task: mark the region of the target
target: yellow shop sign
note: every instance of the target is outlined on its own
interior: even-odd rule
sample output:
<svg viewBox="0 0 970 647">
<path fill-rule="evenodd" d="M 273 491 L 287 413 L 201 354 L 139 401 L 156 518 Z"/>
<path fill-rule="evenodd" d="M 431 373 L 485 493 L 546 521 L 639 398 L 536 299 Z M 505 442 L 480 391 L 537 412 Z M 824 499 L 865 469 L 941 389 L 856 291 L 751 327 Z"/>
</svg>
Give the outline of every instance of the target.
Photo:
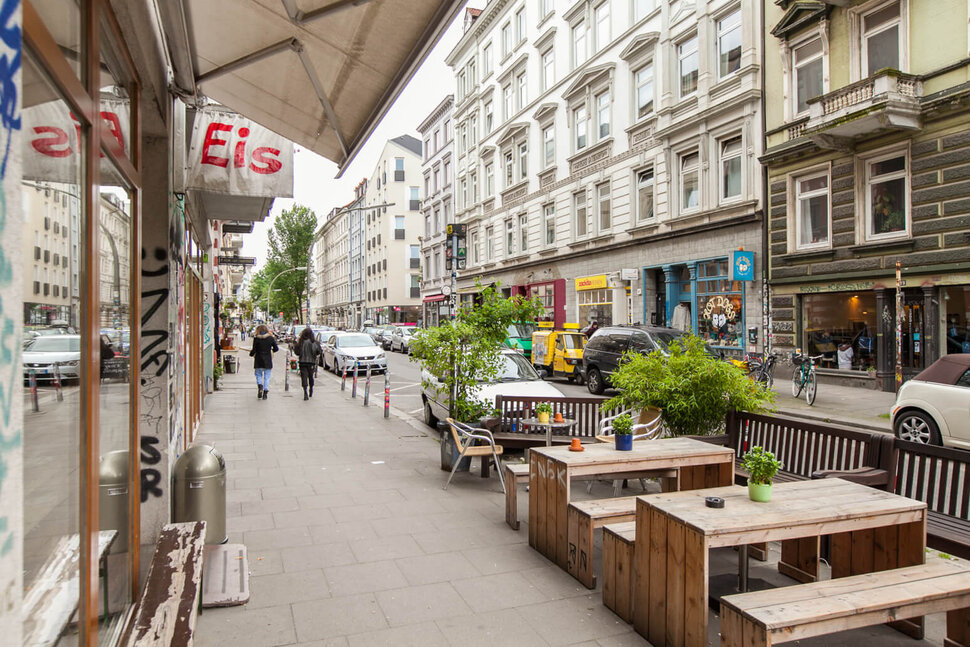
<svg viewBox="0 0 970 647">
<path fill-rule="evenodd" d="M 578 291 L 607 288 L 608 284 L 607 275 L 605 274 L 576 278 L 575 281 L 575 289 Z"/>
</svg>

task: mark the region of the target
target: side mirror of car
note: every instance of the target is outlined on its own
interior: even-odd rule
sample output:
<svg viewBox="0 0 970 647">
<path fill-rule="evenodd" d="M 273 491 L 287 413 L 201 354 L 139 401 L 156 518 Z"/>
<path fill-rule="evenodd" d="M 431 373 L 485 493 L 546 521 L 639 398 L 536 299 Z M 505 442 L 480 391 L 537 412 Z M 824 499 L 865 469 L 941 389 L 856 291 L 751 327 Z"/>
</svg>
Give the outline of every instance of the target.
<svg viewBox="0 0 970 647">
<path fill-rule="evenodd" d="M 540 379 L 544 380 L 548 378 L 549 374 L 547 370 L 545 369 L 539 369 L 538 372 Z"/>
</svg>

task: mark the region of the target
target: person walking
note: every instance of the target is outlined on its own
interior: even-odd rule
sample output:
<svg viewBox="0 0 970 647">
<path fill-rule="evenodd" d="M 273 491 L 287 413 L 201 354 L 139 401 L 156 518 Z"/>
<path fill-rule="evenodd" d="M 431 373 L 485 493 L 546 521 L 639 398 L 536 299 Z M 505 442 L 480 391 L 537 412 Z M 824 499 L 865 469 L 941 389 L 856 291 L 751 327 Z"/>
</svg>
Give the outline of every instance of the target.
<svg viewBox="0 0 970 647">
<path fill-rule="evenodd" d="M 320 345 L 315 338 L 312 330 L 308 325 L 301 333 L 296 343 L 296 349 L 299 359 L 299 363 L 301 382 L 304 394 L 304 400 L 308 400 L 313 395 L 314 377 L 319 358 L 322 352 Z"/>
<path fill-rule="evenodd" d="M 268 396 L 272 366 L 272 354 L 279 350 L 275 337 L 269 331 L 266 325 L 259 325 L 256 330 L 250 355 L 255 358 L 254 364 L 256 381 L 258 386 L 258 399 L 266 400 Z"/>
</svg>

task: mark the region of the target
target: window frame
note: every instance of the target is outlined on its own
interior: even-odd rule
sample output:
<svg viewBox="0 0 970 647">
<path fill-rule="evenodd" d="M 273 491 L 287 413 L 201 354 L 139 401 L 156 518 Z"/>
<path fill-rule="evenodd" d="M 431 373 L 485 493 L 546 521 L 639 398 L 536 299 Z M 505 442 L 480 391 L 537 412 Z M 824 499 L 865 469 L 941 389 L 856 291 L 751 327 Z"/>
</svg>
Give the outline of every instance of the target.
<svg viewBox="0 0 970 647">
<path fill-rule="evenodd" d="M 687 149 L 677 154 L 678 164 L 678 199 L 679 213 L 684 214 L 694 213 L 701 210 L 703 203 L 703 194 L 702 190 L 700 148 L 695 146 L 695 148 Z M 692 173 L 696 174 L 696 179 L 697 205 L 692 207 L 686 205 L 685 200 L 687 196 L 685 192 L 685 177 L 688 173 Z M 694 155 L 697 159 L 695 164 L 689 169 L 685 168 L 686 158 Z"/>
<path fill-rule="evenodd" d="M 502 56 L 503 60 L 510 55 L 513 50 L 513 45 L 512 40 L 513 36 L 512 31 L 512 25 L 511 20 L 504 23 L 501 28 L 500 34 L 502 45 Z"/>
<path fill-rule="evenodd" d="M 810 108 L 807 103 L 804 110 L 799 110 L 798 88 L 799 68 L 819 60 L 821 60 L 822 94 L 826 93 L 828 88 L 827 77 L 827 63 L 828 55 L 823 36 L 815 31 L 790 45 L 790 96 L 791 100 L 790 107 L 793 119 L 809 114 Z M 817 40 L 821 48 L 819 54 L 799 64 L 796 60 L 796 51 Z M 812 98 L 808 97 L 806 102 Z"/>
<path fill-rule="evenodd" d="M 685 99 L 697 94 L 698 90 L 700 71 L 700 61 L 699 40 L 697 32 L 682 39 L 676 43 L 677 58 L 677 77 L 678 99 Z M 693 89 L 688 92 L 684 92 L 684 62 L 692 56 L 694 57 L 695 64 L 693 85 Z M 689 43 L 693 43 L 693 50 L 684 49 Z"/>
<path fill-rule="evenodd" d="M 909 238 L 912 230 L 912 177 L 911 158 L 909 146 L 897 147 L 875 151 L 871 155 L 858 159 L 862 166 L 862 205 L 864 209 L 864 234 L 863 239 L 867 242 L 873 242 Z M 904 203 L 903 226 L 902 230 L 882 233 L 873 233 L 872 202 L 872 192 L 873 178 L 871 174 L 871 168 L 875 164 L 889 160 L 902 156 L 905 165 L 903 170 L 884 174 L 878 177 L 878 184 L 902 179 L 904 183 Z"/>
<path fill-rule="evenodd" d="M 610 87 L 592 96 L 596 112 L 596 121 L 595 125 L 596 143 L 606 140 L 612 136 L 612 99 Z M 605 97 L 605 105 L 600 104 Z M 606 129 L 605 135 L 603 131 L 604 125 Z"/>
<path fill-rule="evenodd" d="M 587 189 L 572 193 L 573 213 L 573 220 L 574 236 L 576 240 L 589 237 L 589 198 Z M 584 218 L 580 219 L 580 211 L 582 212 Z M 579 225 L 582 221 L 582 232 Z"/>
<path fill-rule="evenodd" d="M 491 40 L 482 47 L 482 76 L 483 80 L 491 74 L 493 70 L 493 46 Z"/>
<path fill-rule="evenodd" d="M 484 196 L 486 199 L 494 196 L 494 162 L 490 162 L 484 165 Z"/>
<path fill-rule="evenodd" d="M 585 102 L 572 109 L 573 125 L 573 135 L 572 140 L 574 151 L 579 152 L 589 147 L 588 134 L 588 125 L 589 121 L 588 108 Z M 579 116 L 581 112 L 583 116 L 581 122 Z M 583 125 L 580 129 L 580 123 Z"/>
<path fill-rule="evenodd" d="M 830 249 L 832 245 L 832 226 L 831 169 L 829 164 L 790 174 L 790 202 L 793 206 L 792 213 L 792 221 L 789 226 L 794 233 L 789 248 L 792 252 Z M 816 243 L 802 241 L 802 224 L 804 216 L 802 209 L 802 200 L 823 196 L 826 198 L 827 214 L 826 226 L 827 230 L 827 241 Z M 822 178 L 826 178 L 826 188 L 822 189 L 816 189 L 802 193 L 799 186 L 801 182 Z"/>
<path fill-rule="evenodd" d="M 899 7 L 899 16 L 894 24 L 897 28 L 898 62 L 898 70 L 905 73 L 909 71 L 909 0 L 872 0 L 868 3 L 848 9 L 850 26 L 850 55 L 852 59 L 852 80 L 857 81 L 870 76 L 868 69 L 868 60 L 867 33 L 865 29 L 865 21 L 866 17 L 883 10 L 894 4 Z M 869 35 L 876 35 L 885 31 L 890 27 L 880 26 Z"/>
<path fill-rule="evenodd" d="M 541 82 L 541 90 L 543 93 L 549 90 L 555 83 L 555 51 L 554 47 L 550 46 L 540 54 Z"/>
<path fill-rule="evenodd" d="M 505 235 L 504 239 L 505 245 L 505 253 L 506 257 L 510 257 L 515 254 L 516 224 L 517 218 L 511 217 L 511 216 L 505 219 Z"/>
<path fill-rule="evenodd" d="M 542 206 L 543 238 L 546 247 L 554 246 L 556 242 L 555 219 L 555 203 L 548 203 Z M 550 231 L 552 235 L 550 240 Z"/>
<path fill-rule="evenodd" d="M 653 60 L 649 60 L 633 72 L 633 84 L 634 88 L 633 95 L 634 106 L 633 107 L 634 121 L 639 121 L 648 117 L 654 113 L 654 106 L 656 97 L 653 70 Z M 649 108 L 645 113 L 640 114 L 641 109 L 640 100 L 640 90 L 645 87 L 649 87 L 650 91 Z M 647 80 L 643 83 L 638 83 L 638 77 L 645 72 L 649 72 L 644 76 Z"/>
<path fill-rule="evenodd" d="M 611 180 L 606 181 L 596 185 L 595 189 L 597 230 L 600 234 L 610 231 L 613 225 L 612 194 Z M 604 224 L 604 213 L 607 221 Z"/>
<path fill-rule="evenodd" d="M 542 150 L 543 170 L 548 169 L 556 165 L 555 127 L 555 123 L 550 123 L 541 129 L 542 145 Z"/>
<path fill-rule="evenodd" d="M 589 49 L 586 19 L 582 18 L 570 26 L 570 47 L 573 65 L 574 70 L 586 62 L 589 58 Z M 581 44 L 582 50 L 579 49 Z"/>
<path fill-rule="evenodd" d="M 652 221 L 656 218 L 656 174 L 654 166 L 650 166 L 634 170 L 634 182 L 636 201 L 636 224 Z M 641 176 L 648 173 L 650 174 L 651 211 L 650 215 L 646 217 L 641 213 L 641 202 L 640 198 Z"/>
<path fill-rule="evenodd" d="M 529 230 L 528 213 L 524 212 L 518 215 L 519 249 L 519 253 L 525 253 L 529 251 Z"/>
<path fill-rule="evenodd" d="M 594 51 L 599 53 L 612 42 L 612 33 L 611 24 L 612 20 L 611 5 L 610 7 L 611 0 L 605 0 L 592 8 L 592 18 L 594 27 L 593 31 L 595 36 Z"/>
<path fill-rule="evenodd" d="M 745 161 L 745 143 L 742 133 L 734 133 L 720 138 L 716 141 L 718 153 L 718 194 L 719 202 L 724 203 L 736 202 L 744 198 L 746 186 Z M 729 196 L 725 194 L 726 188 L 724 168 L 724 163 L 735 159 L 739 160 L 739 189 L 736 195 Z M 725 147 L 734 141 L 738 142 L 738 149 L 736 153 L 725 157 Z"/>
<path fill-rule="evenodd" d="M 724 80 L 734 75 L 740 71 L 741 67 L 741 57 L 744 51 L 743 28 L 743 20 L 741 6 L 737 6 L 732 10 L 724 13 L 715 21 L 716 39 L 715 48 L 717 77 L 719 81 Z M 726 73 L 722 71 L 722 57 L 724 54 L 722 47 L 724 38 L 736 30 L 739 32 L 739 53 L 736 67 Z M 726 21 L 736 16 L 738 23 L 724 30 L 723 26 Z"/>
</svg>

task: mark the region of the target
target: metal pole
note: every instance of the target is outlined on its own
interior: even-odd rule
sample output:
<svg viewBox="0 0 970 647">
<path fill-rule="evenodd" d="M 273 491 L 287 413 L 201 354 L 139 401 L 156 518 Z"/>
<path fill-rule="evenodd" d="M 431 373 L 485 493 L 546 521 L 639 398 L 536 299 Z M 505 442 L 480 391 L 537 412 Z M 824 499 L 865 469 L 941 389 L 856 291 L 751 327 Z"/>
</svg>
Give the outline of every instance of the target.
<svg viewBox="0 0 970 647">
<path fill-rule="evenodd" d="M 368 366 L 366 372 L 365 386 L 364 389 L 363 406 L 369 406 L 370 393 L 371 379 L 371 368 L 372 367 Z"/>
<path fill-rule="evenodd" d="M 63 395 L 60 375 L 60 371 L 59 366 L 60 362 L 54 362 L 53 368 L 54 372 L 54 377 L 53 377 L 56 396 L 56 401 L 63 401 Z"/>
<path fill-rule="evenodd" d="M 896 316 L 895 325 L 895 391 L 898 392 L 902 384 L 902 360 L 901 356 L 902 338 L 902 301 L 901 264 L 898 260 L 896 263 L 896 277 L 895 312 Z"/>
<path fill-rule="evenodd" d="M 389 418 L 390 394 L 390 386 L 389 371 L 386 367 L 384 375 L 384 419 Z"/>
<path fill-rule="evenodd" d="M 352 389 L 352 397 L 355 398 L 357 397 L 358 373 L 359 365 L 357 361 L 355 360 L 353 376 Z"/>
<path fill-rule="evenodd" d="M 284 371 L 284 391 L 289 392 L 289 383 L 290 361 L 290 351 L 288 348 L 286 352 L 286 357 Z"/>
<path fill-rule="evenodd" d="M 40 412 L 37 388 L 36 371 L 33 369 L 29 369 L 29 389 L 31 397 L 32 411 L 35 412 Z"/>
<path fill-rule="evenodd" d="M 346 390 L 346 386 L 347 372 L 346 364 L 345 363 L 342 369 L 341 391 L 345 391 Z"/>
</svg>

